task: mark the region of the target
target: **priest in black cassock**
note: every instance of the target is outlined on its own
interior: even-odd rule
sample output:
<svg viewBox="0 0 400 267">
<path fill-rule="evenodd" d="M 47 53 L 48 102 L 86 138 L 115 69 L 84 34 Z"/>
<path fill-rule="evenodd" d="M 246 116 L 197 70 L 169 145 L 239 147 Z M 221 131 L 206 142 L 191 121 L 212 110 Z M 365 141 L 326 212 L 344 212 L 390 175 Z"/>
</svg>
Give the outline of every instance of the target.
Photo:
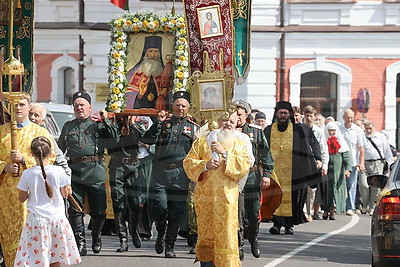
<svg viewBox="0 0 400 267">
<path fill-rule="evenodd" d="M 306 124 L 295 124 L 291 102 L 281 101 L 276 104 L 276 106 L 272 124 L 267 127 L 264 132 L 269 144 L 270 149 L 274 162 L 274 170 L 279 181 L 280 186 L 282 190 L 282 201 L 280 205 L 273 215 L 273 219 L 274 225 L 269 230 L 271 234 L 280 234 L 280 230 L 282 226 L 285 228 L 285 234 L 293 234 L 293 226 L 307 222 L 303 209 L 308 185 L 312 186 L 317 183 L 320 176 L 320 172 L 317 168 L 315 160 L 317 159 L 321 160 L 321 154 L 319 148 L 312 150 L 310 146 L 310 132 L 312 132 Z"/>
</svg>

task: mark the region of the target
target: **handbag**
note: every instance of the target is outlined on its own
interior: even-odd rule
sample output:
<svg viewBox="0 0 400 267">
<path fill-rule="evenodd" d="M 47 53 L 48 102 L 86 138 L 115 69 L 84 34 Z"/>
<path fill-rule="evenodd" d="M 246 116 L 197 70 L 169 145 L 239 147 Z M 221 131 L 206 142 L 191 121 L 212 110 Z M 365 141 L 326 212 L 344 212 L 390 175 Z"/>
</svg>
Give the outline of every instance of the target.
<svg viewBox="0 0 400 267">
<path fill-rule="evenodd" d="M 380 159 L 383 163 L 384 164 L 383 171 L 383 175 L 387 174 L 389 168 L 387 167 L 389 167 L 387 161 L 383 158 L 381 153 L 376 144 L 375 144 L 371 138 L 366 136 L 366 138 L 370 141 L 373 146 L 377 151 L 380 157 Z"/>
</svg>

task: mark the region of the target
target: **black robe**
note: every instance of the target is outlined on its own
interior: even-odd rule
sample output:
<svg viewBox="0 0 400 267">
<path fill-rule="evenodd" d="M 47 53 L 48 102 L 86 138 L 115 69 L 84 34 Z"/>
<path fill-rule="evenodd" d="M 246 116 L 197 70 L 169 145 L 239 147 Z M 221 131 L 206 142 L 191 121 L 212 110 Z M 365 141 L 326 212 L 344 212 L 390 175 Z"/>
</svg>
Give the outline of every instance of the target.
<svg viewBox="0 0 400 267">
<path fill-rule="evenodd" d="M 318 141 L 316 140 L 311 128 L 307 125 L 303 124 L 293 124 L 293 136 L 292 165 L 292 217 L 273 216 L 273 221 L 281 226 L 290 227 L 306 222 L 307 220 L 304 214 L 303 209 L 307 192 L 307 186 L 311 186 L 314 187 L 319 181 L 321 172 L 317 169 L 315 160 L 321 160 L 321 153 Z M 273 125 L 269 125 L 264 131 L 269 145 L 270 146 L 271 129 Z M 285 131 L 287 127 L 278 126 L 278 130 Z"/>
</svg>

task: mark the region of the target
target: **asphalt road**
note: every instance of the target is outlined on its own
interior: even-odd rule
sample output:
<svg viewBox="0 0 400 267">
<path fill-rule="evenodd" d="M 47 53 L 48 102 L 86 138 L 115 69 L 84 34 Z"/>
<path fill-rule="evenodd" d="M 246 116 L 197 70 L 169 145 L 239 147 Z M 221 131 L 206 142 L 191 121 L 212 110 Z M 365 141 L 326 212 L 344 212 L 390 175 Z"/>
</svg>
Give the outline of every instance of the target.
<svg viewBox="0 0 400 267">
<path fill-rule="evenodd" d="M 248 242 L 245 243 L 245 258 L 241 266 L 248 267 L 261 267 L 286 266 L 290 267 L 303 266 L 326 266 L 371 266 L 370 221 L 371 216 L 365 215 L 348 216 L 344 215 L 336 215 L 336 221 L 315 221 L 294 227 L 294 235 L 280 235 L 271 235 L 268 231 L 272 224 L 262 222 L 259 237 L 262 253 L 259 259 L 253 258 Z M 137 267 L 158 266 L 168 267 L 187 266 L 199 266 L 199 263 L 194 264 L 194 255 L 188 254 L 189 249 L 184 238 L 179 238 L 176 245 L 177 259 L 166 259 L 161 255 L 156 254 L 154 250 L 154 239 L 142 242 L 142 247 L 138 250 L 130 243 L 128 252 L 122 253 L 114 252 L 118 244 L 118 236 L 103 236 L 103 250 L 97 256 L 90 251 L 91 244 L 90 233 L 87 232 L 89 255 L 84 257 L 81 266 L 88 266 L 92 267 L 101 266 L 133 266 Z"/>
</svg>

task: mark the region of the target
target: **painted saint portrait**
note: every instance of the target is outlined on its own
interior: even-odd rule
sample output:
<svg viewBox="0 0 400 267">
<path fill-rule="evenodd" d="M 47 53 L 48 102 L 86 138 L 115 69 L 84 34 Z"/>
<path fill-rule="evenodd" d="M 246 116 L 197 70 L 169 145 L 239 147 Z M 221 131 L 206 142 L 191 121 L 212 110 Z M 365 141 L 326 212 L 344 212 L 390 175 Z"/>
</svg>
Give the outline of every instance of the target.
<svg viewBox="0 0 400 267">
<path fill-rule="evenodd" d="M 126 75 L 128 84 L 126 95 L 126 109 L 132 109 L 147 108 L 159 110 L 167 110 L 169 106 L 173 84 L 173 67 L 172 63 L 173 47 L 173 35 L 165 33 L 155 35 L 144 33 L 130 35 L 131 40 L 128 46 L 128 60 L 127 69 L 128 71 Z"/>
<path fill-rule="evenodd" d="M 219 5 L 215 5 L 213 6 L 203 7 L 197 9 L 198 21 L 199 21 L 200 33 L 201 38 L 204 38 L 216 36 L 223 35 Z"/>
<path fill-rule="evenodd" d="M 223 80 L 219 81 L 209 81 L 201 82 L 199 83 L 200 101 L 200 109 L 201 111 L 212 110 L 223 110 L 224 108 Z"/>
</svg>

